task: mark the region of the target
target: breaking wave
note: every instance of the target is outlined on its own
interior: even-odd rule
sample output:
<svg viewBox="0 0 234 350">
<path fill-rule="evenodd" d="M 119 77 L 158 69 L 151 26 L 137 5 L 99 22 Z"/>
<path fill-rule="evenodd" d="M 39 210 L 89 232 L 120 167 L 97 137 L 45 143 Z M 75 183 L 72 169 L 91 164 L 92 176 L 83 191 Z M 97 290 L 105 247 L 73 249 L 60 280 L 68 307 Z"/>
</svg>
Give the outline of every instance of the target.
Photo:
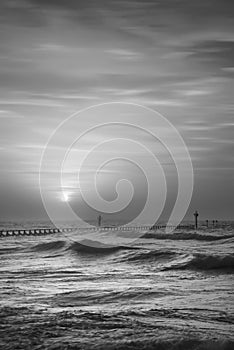
<svg viewBox="0 0 234 350">
<path fill-rule="evenodd" d="M 76 252 L 89 253 L 96 253 L 103 254 L 110 253 L 121 250 L 128 249 L 134 249 L 126 246 L 116 246 L 108 245 L 97 241 L 85 239 L 78 242 L 74 242 L 68 249 Z"/>
<path fill-rule="evenodd" d="M 219 255 L 193 254 L 182 254 L 175 251 L 165 250 L 141 250 L 141 251 L 133 253 L 135 254 L 128 253 L 127 256 L 121 257 L 121 261 L 137 262 L 154 261 L 160 263 L 159 268 L 163 270 L 182 269 L 186 269 L 209 270 L 220 269 L 230 271 L 234 270 L 234 254 L 223 255 Z"/>
<path fill-rule="evenodd" d="M 217 235 L 211 234 L 205 234 L 194 232 L 177 232 L 177 231 L 170 234 L 166 233 L 158 233 L 148 232 L 141 237 L 144 238 L 160 239 L 175 240 L 188 240 L 209 241 L 214 241 L 223 240 L 227 239 L 234 238 L 233 234 L 222 234 Z"/>
<path fill-rule="evenodd" d="M 31 250 L 36 252 L 53 251 L 57 251 L 65 248 L 67 249 L 64 250 L 73 252 L 78 253 L 97 254 L 98 252 L 100 255 L 108 253 L 112 253 L 121 250 L 135 250 L 142 249 L 137 247 L 119 246 L 113 246 L 98 242 L 93 240 L 84 239 L 80 241 L 73 241 L 71 244 L 71 241 L 64 241 L 60 240 L 58 241 L 46 242 L 38 244 L 32 247 Z"/>
<path fill-rule="evenodd" d="M 169 267 L 170 270 L 170 268 L 187 269 L 192 268 L 200 270 L 213 270 L 220 269 L 230 271 L 234 271 L 234 255 L 218 256 L 198 254 L 196 254 L 188 257 L 187 261 L 178 264 L 174 266 Z"/>
<path fill-rule="evenodd" d="M 221 270 L 229 272 L 234 271 L 234 254 L 212 254 L 192 253 L 190 254 L 173 249 L 146 249 L 142 247 L 120 246 L 113 246 L 100 243 L 101 242 L 84 239 L 79 242 L 68 242 L 64 241 L 46 242 L 36 245 L 30 249 L 34 252 L 59 252 L 61 254 L 66 254 L 70 253 L 78 255 L 84 255 L 96 257 L 109 256 L 112 262 L 146 263 L 147 261 L 152 263 L 155 262 L 155 268 L 160 270 L 187 269 L 196 269 L 201 271 L 216 270 Z"/>
</svg>

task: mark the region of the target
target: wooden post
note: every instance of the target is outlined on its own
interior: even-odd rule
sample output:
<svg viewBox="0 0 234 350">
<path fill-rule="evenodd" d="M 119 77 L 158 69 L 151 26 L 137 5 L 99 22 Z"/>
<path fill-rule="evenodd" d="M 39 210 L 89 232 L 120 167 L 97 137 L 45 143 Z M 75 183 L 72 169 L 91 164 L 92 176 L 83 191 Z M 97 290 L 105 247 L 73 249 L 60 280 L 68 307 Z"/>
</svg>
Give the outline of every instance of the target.
<svg viewBox="0 0 234 350">
<path fill-rule="evenodd" d="M 198 218 L 199 214 L 197 210 L 196 210 L 194 214 L 195 222 L 195 228 L 197 231 L 198 225 Z"/>
<path fill-rule="evenodd" d="M 100 214 L 98 217 L 98 227 L 101 227 L 101 224 L 102 218 Z"/>
<path fill-rule="evenodd" d="M 206 223 L 207 229 L 209 226 L 209 220 L 207 218 Z"/>
</svg>

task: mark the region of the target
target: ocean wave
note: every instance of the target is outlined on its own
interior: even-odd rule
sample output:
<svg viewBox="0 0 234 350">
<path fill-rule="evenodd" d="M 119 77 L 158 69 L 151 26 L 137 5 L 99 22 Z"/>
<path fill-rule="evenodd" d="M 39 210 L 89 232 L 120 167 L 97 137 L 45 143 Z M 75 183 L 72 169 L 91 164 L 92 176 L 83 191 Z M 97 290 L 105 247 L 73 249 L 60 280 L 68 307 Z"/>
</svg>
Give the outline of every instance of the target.
<svg viewBox="0 0 234 350">
<path fill-rule="evenodd" d="M 164 270 L 168 269 L 195 269 L 207 271 L 212 270 L 216 270 L 220 269 L 229 271 L 233 271 L 234 269 L 234 256 L 233 254 L 221 256 L 213 255 L 197 254 L 193 254 L 195 255 L 188 255 L 186 256 L 182 259 L 178 259 L 177 261 L 173 262 L 167 266 L 164 266 Z"/>
<path fill-rule="evenodd" d="M 178 232 L 176 231 L 170 234 L 168 233 L 158 233 L 148 232 L 141 237 L 144 238 L 158 239 L 177 240 L 189 240 L 208 241 L 214 241 L 223 240 L 227 239 L 234 238 L 233 234 L 218 235 L 202 233 L 192 232 Z"/>
<path fill-rule="evenodd" d="M 95 305 L 98 303 L 98 305 L 110 303 L 120 303 L 123 305 L 128 305 L 131 300 L 132 305 L 135 299 L 136 302 L 140 300 L 148 300 L 150 297 L 159 298 L 172 293 L 164 290 L 158 290 L 157 288 L 145 287 L 130 287 L 123 290 L 102 290 L 86 289 L 82 290 L 63 293 L 59 294 L 53 299 L 53 303 L 56 307 L 60 307 L 79 306 L 79 307 Z M 100 278 L 99 274 L 97 278 Z"/>
<path fill-rule="evenodd" d="M 197 254 L 188 265 L 199 269 L 209 270 L 212 269 L 229 269 L 234 270 L 234 255 L 232 254 L 224 256 L 210 256 L 199 254 Z"/>
<path fill-rule="evenodd" d="M 234 324 L 234 314 L 224 311 L 206 308 L 191 308 L 193 307 L 187 308 L 166 308 L 160 307 L 162 308 L 154 308 L 143 310 L 125 310 L 118 312 L 118 315 L 136 317 L 165 317 L 170 319 L 175 318 L 187 320 L 194 320 L 203 322 L 204 320 L 209 321 L 223 323 Z"/>
<path fill-rule="evenodd" d="M 221 255 L 197 254 L 190 254 L 178 252 L 171 250 L 141 250 L 133 253 L 129 252 L 124 256 L 120 257 L 121 261 L 135 262 L 154 261 L 160 263 L 154 266 L 163 270 L 182 269 L 192 269 L 205 270 L 220 269 L 230 271 L 234 270 L 234 254 Z"/>
<path fill-rule="evenodd" d="M 100 257 L 104 256 L 111 255 L 112 262 L 121 262 L 138 263 L 155 261 L 155 268 L 160 270 L 187 269 L 194 269 L 203 271 L 216 270 L 221 270 L 230 272 L 234 270 L 234 254 L 229 253 L 217 255 L 218 254 L 200 253 L 189 253 L 180 251 L 173 249 L 146 249 L 142 247 L 120 246 L 112 246 L 96 241 L 84 239 L 84 240 L 72 242 L 62 241 L 43 242 L 31 248 L 31 251 L 36 252 L 43 253 L 48 251 L 53 252 L 52 257 L 55 252 L 61 254 L 72 253 L 72 254 L 93 256 L 94 258 L 98 256 Z"/>
<path fill-rule="evenodd" d="M 44 242 L 36 245 L 31 248 L 31 250 L 37 252 L 41 252 L 51 250 L 59 250 L 65 246 L 66 244 L 66 242 L 61 240 L 59 241 Z"/>
<path fill-rule="evenodd" d="M 60 240 L 56 241 L 44 242 L 36 245 L 30 248 L 31 251 L 41 253 L 51 251 L 57 252 L 58 251 L 66 253 L 67 252 L 75 253 L 84 255 L 85 254 L 97 256 L 95 255 L 102 255 L 111 254 L 121 250 L 138 250 L 142 248 L 137 247 L 125 246 L 119 245 L 121 246 L 114 246 L 102 243 L 98 241 L 84 239 L 80 241 L 70 241 L 72 240 L 66 241 Z M 4 248 L 4 253 L 7 252 Z"/>
<path fill-rule="evenodd" d="M 9 248 L 5 247 L 7 248 L 0 248 L 0 255 L 4 254 L 8 254 L 13 253 L 20 250 L 20 248 L 18 247 L 13 247 Z"/>
<path fill-rule="evenodd" d="M 234 339 L 226 332 L 222 332 L 215 330 L 213 321 L 209 331 L 207 321 L 205 329 L 203 323 L 198 322 L 194 328 L 194 322 L 175 323 L 174 319 L 170 313 L 157 313 L 153 323 L 151 318 L 146 319 L 141 314 L 129 315 L 130 314 L 91 312 L 71 312 L 67 311 L 54 313 L 50 313 L 45 311 L 22 308 L 8 308 L 0 309 L 1 320 L 4 325 L 4 330 L 0 342 L 1 348 L 10 349 L 29 349 L 34 350 L 43 349 L 52 350 L 79 349 L 88 350 L 92 349 L 101 350 L 154 350 L 152 349 L 164 350 L 232 350 L 234 345 Z"/>
<path fill-rule="evenodd" d="M 161 260 L 170 259 L 178 255 L 177 254 L 177 253 L 173 251 L 167 250 L 148 250 L 142 249 L 138 251 L 133 253 L 132 252 L 128 252 L 128 254 L 124 256 L 120 257 L 121 261 L 138 262 L 136 261 L 142 262 L 140 261 L 153 260 Z"/>
<path fill-rule="evenodd" d="M 94 254 L 98 254 L 102 255 L 104 254 L 108 254 L 121 250 L 130 250 L 141 249 L 137 247 L 121 246 L 114 246 L 105 244 L 98 241 L 97 241 L 85 239 L 78 242 L 74 242 L 67 248 L 73 252 L 82 253 Z"/>
</svg>

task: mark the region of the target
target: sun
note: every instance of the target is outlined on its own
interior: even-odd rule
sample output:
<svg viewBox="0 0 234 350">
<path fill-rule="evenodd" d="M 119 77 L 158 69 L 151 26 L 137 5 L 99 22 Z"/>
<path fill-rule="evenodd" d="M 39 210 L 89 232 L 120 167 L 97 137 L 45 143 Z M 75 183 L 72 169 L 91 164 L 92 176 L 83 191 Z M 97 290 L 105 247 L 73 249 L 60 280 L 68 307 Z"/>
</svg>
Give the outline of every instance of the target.
<svg viewBox="0 0 234 350">
<path fill-rule="evenodd" d="M 69 201 L 69 193 L 65 191 L 63 191 L 62 194 L 62 201 L 67 202 Z"/>
</svg>

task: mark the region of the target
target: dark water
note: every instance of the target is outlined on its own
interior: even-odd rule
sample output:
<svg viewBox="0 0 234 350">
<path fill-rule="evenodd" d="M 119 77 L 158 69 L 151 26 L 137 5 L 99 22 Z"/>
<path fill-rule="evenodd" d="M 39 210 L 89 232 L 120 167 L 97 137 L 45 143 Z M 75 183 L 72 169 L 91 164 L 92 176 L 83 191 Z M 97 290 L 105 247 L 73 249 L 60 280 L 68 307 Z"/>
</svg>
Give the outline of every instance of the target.
<svg viewBox="0 0 234 350">
<path fill-rule="evenodd" d="M 166 235 L 160 232 L 147 234 L 128 248 L 122 246 L 108 250 L 82 246 L 75 235 L 65 237 L 62 233 L 41 237 L 0 238 L 1 285 L 0 298 L 0 349 L 156 349 L 234 349 L 234 320 L 233 285 L 234 259 L 233 249 L 234 229 L 230 227 L 194 232 L 176 232 Z"/>
</svg>

